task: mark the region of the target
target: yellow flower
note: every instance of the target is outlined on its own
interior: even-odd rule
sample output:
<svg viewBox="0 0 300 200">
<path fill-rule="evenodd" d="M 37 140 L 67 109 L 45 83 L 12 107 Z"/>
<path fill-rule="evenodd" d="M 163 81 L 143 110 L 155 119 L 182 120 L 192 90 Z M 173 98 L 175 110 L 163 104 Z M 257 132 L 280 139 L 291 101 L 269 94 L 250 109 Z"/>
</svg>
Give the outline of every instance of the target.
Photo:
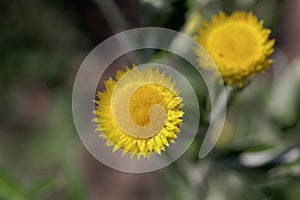
<svg viewBox="0 0 300 200">
<path fill-rule="evenodd" d="M 183 112 L 181 110 L 182 105 L 181 103 L 182 99 L 178 97 L 179 93 L 174 87 L 176 83 L 171 81 L 171 76 L 166 77 L 165 72 L 160 73 L 158 68 L 154 70 L 149 66 L 142 72 L 135 65 L 132 69 L 126 68 L 125 72 L 120 70 L 115 74 L 116 80 L 110 78 L 104 82 L 106 90 L 102 92 L 97 92 L 97 96 L 100 100 L 95 100 L 96 106 L 95 110 L 96 118 L 92 120 L 98 123 L 97 131 L 101 131 L 100 137 L 106 139 L 106 146 L 113 146 L 113 152 L 118 149 L 122 149 L 122 154 L 131 153 L 131 159 L 135 154 L 139 158 L 141 155 L 149 158 L 152 152 L 156 152 L 161 155 L 161 150 L 165 150 L 165 147 L 176 138 L 179 131 L 179 126 L 182 121 Z"/>
<path fill-rule="evenodd" d="M 249 77 L 255 74 L 264 72 L 267 67 L 272 63 L 272 60 L 267 58 L 273 51 L 273 47 L 275 40 L 268 40 L 271 30 L 263 28 L 263 21 L 259 21 L 251 12 L 235 11 L 228 17 L 223 11 L 212 17 L 212 21 L 203 23 L 204 26 L 198 30 L 198 34 L 195 38 L 198 43 L 204 47 L 204 48 L 215 62 L 222 77 L 225 82 L 231 85 L 237 85 L 241 88 L 246 82 Z M 206 63 L 199 49 L 195 51 L 199 58 L 199 64 L 207 68 L 214 68 Z"/>
</svg>

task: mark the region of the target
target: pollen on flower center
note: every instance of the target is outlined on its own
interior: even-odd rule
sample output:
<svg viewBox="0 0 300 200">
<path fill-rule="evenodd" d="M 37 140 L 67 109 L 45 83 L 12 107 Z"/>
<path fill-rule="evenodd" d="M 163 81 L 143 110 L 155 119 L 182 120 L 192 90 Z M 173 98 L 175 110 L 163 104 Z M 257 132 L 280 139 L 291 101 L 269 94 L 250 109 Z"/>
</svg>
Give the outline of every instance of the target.
<svg viewBox="0 0 300 200">
<path fill-rule="evenodd" d="M 211 36 L 209 42 L 209 46 L 214 47 L 214 51 L 215 57 L 219 57 L 219 59 L 228 62 L 238 61 L 242 62 L 247 60 L 253 56 L 255 52 L 259 51 L 259 47 L 257 43 L 257 39 L 255 35 L 248 27 L 238 26 L 229 22 L 228 24 L 225 24 L 214 31 Z"/>
<path fill-rule="evenodd" d="M 151 119 L 149 115 L 149 112 L 152 106 L 157 105 L 163 106 L 165 110 L 166 108 L 165 102 L 164 100 L 164 96 L 159 92 L 158 88 L 162 87 L 164 87 L 157 84 L 146 84 L 136 89 L 132 95 L 131 96 L 129 102 L 129 113 L 131 118 L 137 125 L 142 126 L 148 125 L 151 121 Z"/>
</svg>

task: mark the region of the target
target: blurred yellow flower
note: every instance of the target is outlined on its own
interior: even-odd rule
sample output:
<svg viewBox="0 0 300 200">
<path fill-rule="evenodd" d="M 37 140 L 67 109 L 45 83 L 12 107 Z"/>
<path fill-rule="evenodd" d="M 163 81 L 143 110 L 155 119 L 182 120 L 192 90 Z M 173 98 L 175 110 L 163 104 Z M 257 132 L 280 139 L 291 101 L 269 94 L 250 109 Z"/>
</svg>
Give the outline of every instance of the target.
<svg viewBox="0 0 300 200">
<path fill-rule="evenodd" d="M 222 12 L 213 16 L 211 22 L 204 22 L 203 27 L 198 29 L 198 33 L 195 38 L 198 43 L 204 47 L 216 64 L 224 81 L 228 84 L 232 85 L 236 85 L 240 87 L 244 86 L 250 76 L 255 74 L 264 72 L 267 67 L 272 63 L 272 60 L 267 58 L 273 51 L 273 46 L 276 40 L 268 40 L 271 30 L 263 28 L 263 21 L 258 21 L 257 17 L 250 12 L 249 13 L 242 11 L 235 11 L 229 16 Z M 195 53 L 199 56 L 199 64 L 204 67 L 208 68 L 212 68 L 212 66 L 207 65 L 202 57 L 201 52 L 198 48 Z"/>
<path fill-rule="evenodd" d="M 156 152 L 161 155 L 161 150 L 165 150 L 165 147 L 176 138 L 179 131 L 179 126 L 182 121 L 183 112 L 181 110 L 182 105 L 181 103 L 182 99 L 178 97 L 179 93 L 174 87 L 176 83 L 171 81 L 171 76 L 166 77 L 165 72 L 160 73 L 158 68 L 154 70 L 149 66 L 142 72 L 135 66 L 131 69 L 127 67 L 125 72 L 120 70 L 116 72 L 116 81 L 111 78 L 105 81 L 106 90 L 102 92 L 97 92 L 97 96 L 100 100 L 95 100 L 96 106 L 95 110 L 96 118 L 92 120 L 98 123 L 97 131 L 101 131 L 100 137 L 106 139 L 106 146 L 113 146 L 113 152 L 120 148 L 125 156 L 126 152 L 131 154 L 131 158 L 136 154 L 139 159 L 141 155 L 149 158 L 152 152 Z"/>
</svg>

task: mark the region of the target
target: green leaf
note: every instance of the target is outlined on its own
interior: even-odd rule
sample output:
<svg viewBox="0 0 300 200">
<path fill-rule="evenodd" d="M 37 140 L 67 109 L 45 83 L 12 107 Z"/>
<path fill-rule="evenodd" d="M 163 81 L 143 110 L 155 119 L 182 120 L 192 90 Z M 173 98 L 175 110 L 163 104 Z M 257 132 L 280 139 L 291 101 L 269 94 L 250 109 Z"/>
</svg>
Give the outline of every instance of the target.
<svg viewBox="0 0 300 200">
<path fill-rule="evenodd" d="M 81 174 L 80 176 L 80 171 L 77 167 L 77 165 L 74 165 L 73 160 L 70 159 L 66 161 L 65 170 L 66 170 L 68 190 L 69 195 L 69 199 L 76 200 L 85 200 L 89 199 L 87 196 L 87 192 L 86 192 L 82 178 Z"/>
<path fill-rule="evenodd" d="M 274 148 L 272 145 L 266 144 L 261 144 L 257 145 L 249 146 L 250 147 L 246 148 L 244 152 L 246 153 L 253 152 L 257 152 L 270 150 Z"/>
<path fill-rule="evenodd" d="M 53 189 L 53 187 L 57 186 L 57 182 L 56 181 L 54 178 L 49 178 L 41 180 L 40 180 L 33 184 L 26 192 L 30 199 L 39 199 L 37 198 L 47 192 L 49 192 L 49 190 Z"/>
<path fill-rule="evenodd" d="M 13 180 L 15 179 L 6 174 L 8 173 L 1 170 L 0 171 L 0 199 L 7 200 L 25 200 L 27 199 L 24 194 L 21 188 L 17 183 L 17 180 Z"/>
</svg>

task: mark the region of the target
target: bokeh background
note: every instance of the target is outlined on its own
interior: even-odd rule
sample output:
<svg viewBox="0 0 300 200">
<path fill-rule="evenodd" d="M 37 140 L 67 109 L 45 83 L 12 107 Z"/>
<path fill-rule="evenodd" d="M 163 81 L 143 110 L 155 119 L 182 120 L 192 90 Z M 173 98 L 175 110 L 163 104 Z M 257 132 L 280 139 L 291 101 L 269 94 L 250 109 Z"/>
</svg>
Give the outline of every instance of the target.
<svg viewBox="0 0 300 200">
<path fill-rule="evenodd" d="M 0 0 L 0 200 L 129 200 L 177 200 L 185 199 L 192 200 L 238 200 L 242 199 L 281 200 L 293 200 L 300 199 L 300 66 L 300 0 L 132 0 L 28 0 Z M 272 56 L 274 64 L 265 74 L 256 76 L 246 88 L 235 92 L 229 104 L 225 126 L 222 135 L 213 151 L 205 159 L 197 159 L 201 141 L 201 131 L 207 126 L 204 122 L 199 130 L 199 137 L 181 158 L 163 170 L 144 174 L 129 174 L 116 171 L 105 166 L 96 160 L 89 154 L 80 141 L 73 124 L 71 101 L 73 82 L 82 61 L 93 48 L 108 37 L 127 29 L 146 26 L 159 26 L 181 31 L 191 36 L 195 35 L 195 27 L 200 26 L 203 19 L 208 19 L 221 10 L 229 13 L 234 10 L 244 10 L 251 11 L 265 22 L 265 26 L 272 30 L 271 37 L 276 39 L 275 51 Z M 203 103 L 203 110 L 207 104 Z"/>
</svg>

